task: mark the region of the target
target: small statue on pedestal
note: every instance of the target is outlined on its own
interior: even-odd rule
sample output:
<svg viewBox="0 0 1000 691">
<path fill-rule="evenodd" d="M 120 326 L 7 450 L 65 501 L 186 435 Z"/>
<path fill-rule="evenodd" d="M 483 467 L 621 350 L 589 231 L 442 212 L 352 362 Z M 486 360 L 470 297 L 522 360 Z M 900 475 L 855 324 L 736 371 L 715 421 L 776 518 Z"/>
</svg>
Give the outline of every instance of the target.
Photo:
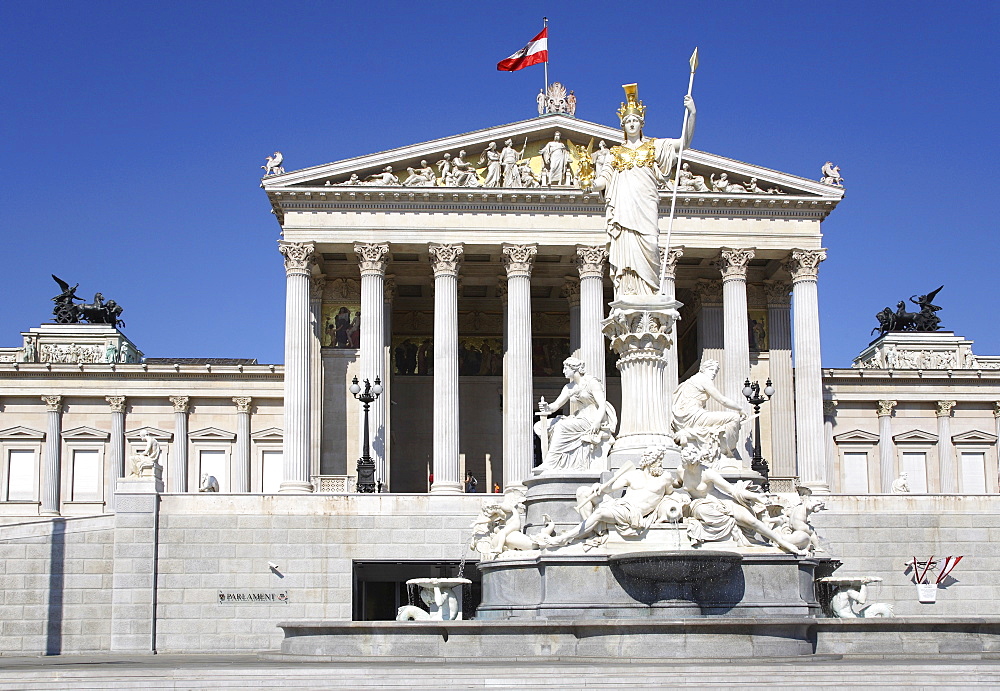
<svg viewBox="0 0 1000 691">
<path fill-rule="evenodd" d="M 134 454 L 130 457 L 130 468 L 128 476 L 140 479 L 155 479 L 162 469 L 158 461 L 161 453 L 159 443 L 147 430 L 140 435 L 145 442 L 145 447 L 141 452 Z"/>
</svg>

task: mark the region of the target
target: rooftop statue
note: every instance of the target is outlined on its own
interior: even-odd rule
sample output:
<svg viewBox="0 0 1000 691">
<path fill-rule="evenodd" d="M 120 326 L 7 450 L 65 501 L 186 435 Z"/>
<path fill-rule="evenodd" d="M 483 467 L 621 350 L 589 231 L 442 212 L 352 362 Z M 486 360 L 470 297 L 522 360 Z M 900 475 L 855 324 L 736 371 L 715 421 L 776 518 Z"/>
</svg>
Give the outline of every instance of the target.
<svg viewBox="0 0 1000 691">
<path fill-rule="evenodd" d="M 872 333 L 878 331 L 880 336 L 892 331 L 904 331 L 931 332 L 940 330 L 940 318 L 935 314 L 943 308 L 932 303 L 941 289 L 943 285 L 937 289 L 925 295 L 914 295 L 909 298 L 911 302 L 920 308 L 920 312 L 910 312 L 906 310 L 906 303 L 902 300 L 898 301 L 895 313 L 889 306 L 875 315 L 880 325 L 872 329 Z"/>
<path fill-rule="evenodd" d="M 260 167 L 265 171 L 264 177 L 282 174 L 285 172 L 283 165 L 283 156 L 280 151 L 276 151 L 273 155 L 266 158 L 266 164 Z"/>
<path fill-rule="evenodd" d="M 77 324 L 85 321 L 90 324 L 104 324 L 116 327 L 125 325 L 124 321 L 119 318 L 124 309 L 113 300 L 105 300 L 101 293 L 96 293 L 92 303 L 76 304 L 75 300 L 83 302 L 83 299 L 76 296 L 76 290 L 79 284 L 70 287 L 68 283 L 52 274 L 52 278 L 60 285 L 61 293 L 51 299 L 55 304 L 53 311 L 56 323 L 63 324 Z"/>
<path fill-rule="evenodd" d="M 840 187 L 843 187 L 843 179 L 840 175 L 840 171 L 839 166 L 835 166 L 832 162 L 828 161 L 822 166 L 822 175 L 820 182 Z"/>
<path fill-rule="evenodd" d="M 581 179 L 581 187 L 602 192 L 606 202 L 607 231 L 611 239 L 609 262 L 617 299 L 625 295 L 650 295 L 658 293 L 660 266 L 658 247 L 659 186 L 675 167 L 681 148 L 688 148 L 694 131 L 696 109 L 693 99 L 687 95 L 684 100 L 689 118 L 683 141 L 677 139 L 657 139 L 644 137 L 643 130 L 646 108 L 637 97 L 637 85 L 624 85 L 626 100 L 617 111 L 623 131 L 623 143 L 611 148 L 609 161 L 592 181 Z"/>
<path fill-rule="evenodd" d="M 504 147 L 500 153 L 500 162 L 502 170 L 502 186 L 506 188 L 518 188 L 523 187 L 519 162 L 523 157 L 527 144 L 527 137 L 521 151 L 516 150 L 513 146 L 513 140 L 507 139 L 504 143 Z"/>
</svg>

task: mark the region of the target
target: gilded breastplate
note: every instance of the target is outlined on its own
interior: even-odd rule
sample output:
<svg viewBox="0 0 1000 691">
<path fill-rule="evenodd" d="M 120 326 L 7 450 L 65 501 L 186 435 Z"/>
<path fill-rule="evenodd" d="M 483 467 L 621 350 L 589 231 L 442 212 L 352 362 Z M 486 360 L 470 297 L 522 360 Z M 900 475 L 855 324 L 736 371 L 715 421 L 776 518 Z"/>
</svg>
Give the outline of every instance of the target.
<svg viewBox="0 0 1000 691">
<path fill-rule="evenodd" d="M 610 149 L 612 167 L 617 171 L 622 171 L 636 167 L 653 167 L 656 160 L 655 139 L 648 139 L 635 149 L 624 146 L 615 146 Z"/>
</svg>

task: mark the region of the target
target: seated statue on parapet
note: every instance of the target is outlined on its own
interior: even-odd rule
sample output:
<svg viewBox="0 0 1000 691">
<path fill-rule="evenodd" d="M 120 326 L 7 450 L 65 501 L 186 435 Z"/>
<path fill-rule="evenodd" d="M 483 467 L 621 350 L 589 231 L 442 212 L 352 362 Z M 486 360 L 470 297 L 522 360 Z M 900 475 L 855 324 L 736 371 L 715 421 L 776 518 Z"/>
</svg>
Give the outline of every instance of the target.
<svg viewBox="0 0 1000 691">
<path fill-rule="evenodd" d="M 543 399 L 538 406 L 543 419 L 534 425 L 534 431 L 542 439 L 543 453 L 543 462 L 534 472 L 541 473 L 552 471 L 578 471 L 605 470 L 607 456 L 614 439 L 613 433 L 617 427 L 617 415 L 613 406 L 607 401 L 603 384 L 597 378 L 587 375 L 585 365 L 581 360 L 571 357 L 564 360 L 563 372 L 569 381 L 554 402 L 548 404 Z M 575 404 L 576 414 L 546 418 L 567 403 Z"/>
<path fill-rule="evenodd" d="M 678 386 L 674 394 L 672 411 L 673 417 L 672 424 L 674 433 L 683 433 L 687 436 L 696 438 L 701 444 L 708 444 L 715 440 L 719 441 L 721 448 L 721 455 L 716 464 L 722 462 L 722 457 L 729 459 L 730 465 L 735 458 L 735 451 L 740 438 L 740 425 L 749 417 L 743 408 L 736 402 L 724 396 L 715 386 L 714 381 L 719 371 L 719 362 L 710 359 L 702 362 L 700 370 Z M 710 399 L 715 400 L 730 411 L 708 411 L 706 405 Z"/>
<path fill-rule="evenodd" d="M 205 472 L 201 477 L 201 482 L 198 492 L 219 492 L 220 488 L 219 483 L 216 477 Z"/>
<path fill-rule="evenodd" d="M 141 452 L 134 454 L 130 457 L 130 468 L 128 476 L 138 478 L 154 478 L 156 475 L 156 470 L 160 468 L 158 461 L 161 453 L 159 443 L 147 430 L 141 436 L 145 442 L 145 447 Z"/>
</svg>

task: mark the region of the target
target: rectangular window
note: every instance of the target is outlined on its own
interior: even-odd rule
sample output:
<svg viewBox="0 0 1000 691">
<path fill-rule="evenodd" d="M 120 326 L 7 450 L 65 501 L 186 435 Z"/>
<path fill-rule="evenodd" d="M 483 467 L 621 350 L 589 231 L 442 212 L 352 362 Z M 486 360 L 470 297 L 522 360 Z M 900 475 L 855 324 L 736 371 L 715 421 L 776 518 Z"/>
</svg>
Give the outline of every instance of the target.
<svg viewBox="0 0 1000 691">
<path fill-rule="evenodd" d="M 200 469 L 199 476 L 199 484 L 203 475 L 207 474 L 215 477 L 219 484 L 219 492 L 229 492 L 228 478 L 228 474 L 226 466 L 226 454 L 224 450 L 201 450 L 199 454 Z"/>
<path fill-rule="evenodd" d="M 100 470 L 100 453 L 96 450 L 73 450 L 72 481 L 72 501 L 101 501 Z"/>
<path fill-rule="evenodd" d="M 262 451 L 262 489 L 263 493 L 268 494 L 278 493 L 283 475 L 283 455 L 282 451 L 272 451 Z"/>
<path fill-rule="evenodd" d="M 962 484 L 962 492 L 968 494 L 986 494 L 985 451 L 963 451 L 960 456 Z"/>
<path fill-rule="evenodd" d="M 35 452 L 31 450 L 11 450 L 8 455 L 7 476 L 7 490 L 6 501 L 32 501 L 36 499 L 34 478 L 36 474 Z"/>
<path fill-rule="evenodd" d="M 844 452 L 842 457 L 843 473 L 842 493 L 847 494 L 865 494 L 869 493 L 868 472 L 868 454 L 864 452 Z"/>
<path fill-rule="evenodd" d="M 912 493 L 927 493 L 926 451 L 908 451 L 902 452 L 900 457 L 901 471 L 906 472 L 908 477 L 908 484 Z"/>
</svg>

